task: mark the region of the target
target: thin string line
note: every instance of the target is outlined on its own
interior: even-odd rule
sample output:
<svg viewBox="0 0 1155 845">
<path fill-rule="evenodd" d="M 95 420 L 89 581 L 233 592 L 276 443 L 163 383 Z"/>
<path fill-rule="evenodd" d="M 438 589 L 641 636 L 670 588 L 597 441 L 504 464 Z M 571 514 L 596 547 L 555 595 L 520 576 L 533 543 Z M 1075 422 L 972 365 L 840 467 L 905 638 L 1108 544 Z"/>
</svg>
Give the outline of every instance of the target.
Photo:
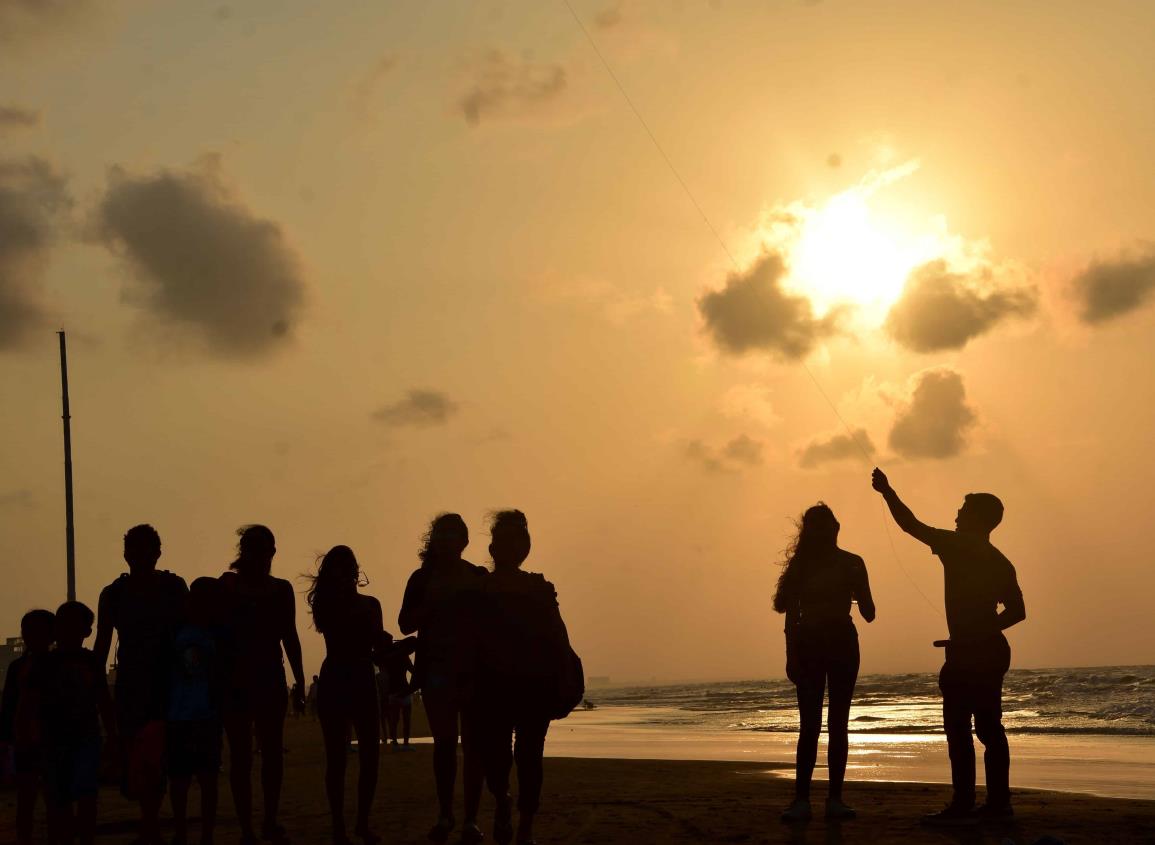
<svg viewBox="0 0 1155 845">
<path fill-rule="evenodd" d="M 561 0 L 614 84 L 671 173 L 731 263 L 736 273 L 740 271 L 740 265 L 719 231 L 715 226 L 676 167 L 591 34 L 569 0 Z M 861 454 L 868 466 L 873 464 L 872 456 L 822 386 L 804 359 L 801 363 L 802 368 Z M 925 594 L 904 566 L 898 554 L 884 510 L 883 515 L 883 527 L 893 557 L 899 568 L 918 594 L 928 606 L 941 615 L 941 611 Z"/>
</svg>

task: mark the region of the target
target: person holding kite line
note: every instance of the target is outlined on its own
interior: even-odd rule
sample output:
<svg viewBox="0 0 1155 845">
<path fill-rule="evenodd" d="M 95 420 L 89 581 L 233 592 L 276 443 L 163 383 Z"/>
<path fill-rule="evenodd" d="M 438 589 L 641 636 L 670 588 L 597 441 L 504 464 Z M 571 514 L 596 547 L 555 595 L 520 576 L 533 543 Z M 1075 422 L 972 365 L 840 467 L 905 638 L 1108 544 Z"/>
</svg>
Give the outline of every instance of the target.
<svg viewBox="0 0 1155 845">
<path fill-rule="evenodd" d="M 989 493 L 968 493 L 956 516 L 956 530 L 932 528 L 919 521 L 894 491 L 883 471 L 874 469 L 871 486 L 883 496 L 896 523 L 905 532 L 930 547 L 943 565 L 946 617 L 950 639 L 945 641 L 946 655 L 938 680 L 943 697 L 943 719 L 952 771 L 953 799 L 944 810 L 926 817 L 923 822 L 935 825 L 972 824 L 980 820 L 1006 820 L 1013 817 L 1009 784 L 1010 752 L 1002 720 L 1002 681 L 1010 665 L 1011 651 L 1003 631 L 1026 619 L 1025 605 L 1014 566 L 990 541 L 990 534 L 1001 522 L 1004 509 L 1000 499 Z M 976 735 L 985 747 L 986 803 L 975 811 L 975 755 L 971 731 L 972 716 Z"/>
<path fill-rule="evenodd" d="M 856 812 L 841 801 L 847 763 L 849 711 L 860 663 L 858 635 L 850 614 L 851 603 L 857 601 L 860 614 L 869 624 L 877 615 L 863 558 L 837 547 L 840 526 L 831 509 L 823 502 L 806 509 L 780 575 L 773 601 L 775 611 L 786 614 L 787 677 L 796 685 L 800 722 L 796 756 L 796 799 L 780 818 L 787 823 L 808 821 L 811 817 L 810 790 L 821 728 L 824 691 L 829 684 L 828 727 L 828 764 L 829 782 L 825 813 L 828 820 L 854 819 Z"/>
</svg>

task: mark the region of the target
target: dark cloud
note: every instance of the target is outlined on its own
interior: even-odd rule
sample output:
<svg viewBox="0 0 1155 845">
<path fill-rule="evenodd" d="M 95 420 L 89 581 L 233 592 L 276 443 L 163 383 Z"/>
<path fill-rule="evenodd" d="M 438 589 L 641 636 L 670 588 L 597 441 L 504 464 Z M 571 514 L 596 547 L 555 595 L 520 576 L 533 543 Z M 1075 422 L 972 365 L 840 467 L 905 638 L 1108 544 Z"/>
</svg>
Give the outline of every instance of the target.
<svg viewBox="0 0 1155 845">
<path fill-rule="evenodd" d="M 217 158 L 209 156 L 198 169 L 183 172 L 167 170 L 136 177 L 119 168 L 112 170 L 109 187 L 96 212 L 98 238 L 127 261 L 139 283 L 127 292 L 127 298 L 167 324 L 188 330 L 218 356 L 237 359 L 258 357 L 286 344 L 304 305 L 305 291 L 298 260 L 278 223 L 258 217 L 238 201 L 223 180 Z"/>
<path fill-rule="evenodd" d="M 26 488 L 21 488 L 0 493 L 0 508 L 9 508 L 30 509 L 36 506 L 36 501 L 34 496 L 30 490 Z"/>
<path fill-rule="evenodd" d="M 40 124 L 41 115 L 39 111 L 18 106 L 10 105 L 0 105 L 0 133 L 8 130 L 34 128 Z"/>
<path fill-rule="evenodd" d="M 476 127 L 484 120 L 532 116 L 547 107 L 563 94 L 567 86 L 567 75 L 564 67 L 555 63 L 538 63 L 528 59 L 510 59 L 500 50 L 492 50 L 473 68 L 473 78 L 457 103 L 469 125 Z"/>
<path fill-rule="evenodd" d="M 815 317 L 811 303 L 806 297 L 788 292 L 781 286 L 786 267 L 781 255 L 775 252 L 766 252 L 745 271 L 730 273 L 723 289 L 707 293 L 698 300 L 698 307 L 711 337 L 723 352 L 734 354 L 763 351 L 785 360 L 798 360 L 804 358 L 820 340 L 837 333 L 837 321 L 842 312 L 834 311 L 821 318 Z"/>
<path fill-rule="evenodd" d="M 70 23 L 76 18 L 89 12 L 93 4 L 88 0 L 0 0 L 0 43 L 15 42 L 47 33 Z"/>
<path fill-rule="evenodd" d="M 1096 261 L 1075 277 L 1070 288 L 1076 302 L 1080 320 L 1088 325 L 1110 321 L 1133 311 L 1149 302 L 1155 292 L 1155 247 L 1148 247 L 1139 255 L 1121 257 L 1113 261 Z"/>
<path fill-rule="evenodd" d="M 617 0 L 604 8 L 595 16 L 594 21 L 597 28 L 603 30 L 611 29 L 619 25 L 623 19 L 623 5 L 621 0 Z"/>
<path fill-rule="evenodd" d="M 428 389 L 410 389 L 403 398 L 379 409 L 372 414 L 372 418 L 388 426 L 432 427 L 445 424 L 459 412 L 459 405 L 442 392 Z"/>
<path fill-rule="evenodd" d="M 1004 318 L 1031 315 L 1037 308 L 1038 296 L 1034 289 L 991 289 L 989 278 L 978 278 L 950 271 L 945 261 L 941 259 L 929 262 L 913 270 L 906 281 L 902 295 L 890 309 L 886 322 L 886 329 L 899 344 L 913 351 L 923 353 L 962 348 L 970 340 L 988 331 Z"/>
<path fill-rule="evenodd" d="M 699 465 L 708 472 L 731 472 L 744 468 L 759 466 L 763 463 L 763 443 L 744 434 L 736 436 L 718 450 L 698 439 L 692 440 L 685 445 L 684 454 L 687 459 Z"/>
<path fill-rule="evenodd" d="M 46 262 L 60 216 L 70 204 L 64 178 L 46 160 L 36 157 L 20 159 L 0 159 L 0 350 L 17 347 L 43 325 L 45 316 L 40 303 L 38 284 Z"/>
<path fill-rule="evenodd" d="M 873 456 L 877 451 L 868 433 L 863 429 L 856 429 L 849 433 L 841 433 L 812 441 L 798 451 L 799 466 L 806 469 L 812 469 L 827 463 L 857 459 L 864 456 Z"/>
<path fill-rule="evenodd" d="M 965 449 L 969 433 L 978 420 L 975 410 L 967 403 L 962 375 L 947 368 L 936 368 L 917 374 L 912 380 L 912 388 L 908 399 L 900 405 L 889 435 L 889 446 L 900 455 L 909 459 L 943 459 L 957 455 Z"/>
</svg>

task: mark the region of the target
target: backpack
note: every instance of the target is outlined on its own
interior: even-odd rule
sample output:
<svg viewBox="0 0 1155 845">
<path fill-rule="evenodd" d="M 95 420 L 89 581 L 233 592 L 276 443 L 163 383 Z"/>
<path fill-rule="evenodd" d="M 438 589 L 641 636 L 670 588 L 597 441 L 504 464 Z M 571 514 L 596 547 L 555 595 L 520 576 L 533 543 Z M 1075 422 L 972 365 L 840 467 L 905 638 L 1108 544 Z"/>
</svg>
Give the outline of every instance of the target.
<svg viewBox="0 0 1155 845">
<path fill-rule="evenodd" d="M 582 703 L 584 696 L 584 669 L 581 659 L 567 641 L 559 665 L 559 672 L 555 679 L 552 705 L 549 715 L 551 720 L 563 719 Z"/>
</svg>

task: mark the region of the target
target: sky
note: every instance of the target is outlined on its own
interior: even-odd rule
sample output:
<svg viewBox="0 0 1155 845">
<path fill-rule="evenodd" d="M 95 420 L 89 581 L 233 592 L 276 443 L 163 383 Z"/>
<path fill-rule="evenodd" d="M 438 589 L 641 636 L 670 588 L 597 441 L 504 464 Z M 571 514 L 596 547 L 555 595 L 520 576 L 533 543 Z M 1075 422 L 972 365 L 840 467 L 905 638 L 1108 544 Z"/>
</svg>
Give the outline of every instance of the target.
<svg viewBox="0 0 1155 845">
<path fill-rule="evenodd" d="M 1152 3 L 713 0 L 480 0 L 470 3 L 181 2 L 0 0 L 0 573 L 0 635 L 16 635 L 22 612 L 64 600 L 64 510 L 56 330 L 67 329 L 73 418 L 78 597 L 94 606 L 101 587 L 122 572 L 121 536 L 133 524 L 151 522 L 163 536 L 163 566 L 189 579 L 222 571 L 233 558 L 238 526 L 264 522 L 279 540 L 274 572 L 295 582 L 335 543 L 353 547 L 392 626 L 428 520 L 443 510 L 461 512 L 473 532 L 466 558 L 488 562 L 487 514 L 511 506 L 526 511 L 535 547 L 526 567 L 551 579 L 586 672 L 622 681 L 782 677 L 784 624 L 769 603 L 796 517 L 822 499 L 842 521 L 841 545 L 866 559 L 879 618 L 859 625 L 865 673 L 933 670 L 941 659 L 942 577 L 939 562 L 888 522 L 868 475 L 877 463 L 923 521 L 949 528 L 964 493 L 994 491 L 1007 507 L 993 540 L 1016 565 L 1029 617 L 1009 634 L 1018 667 L 1147 663 L 1155 651 L 1148 531 L 1155 480 L 1155 227 Z M 298 609 L 308 673 L 318 670 L 324 645 Z"/>
</svg>

